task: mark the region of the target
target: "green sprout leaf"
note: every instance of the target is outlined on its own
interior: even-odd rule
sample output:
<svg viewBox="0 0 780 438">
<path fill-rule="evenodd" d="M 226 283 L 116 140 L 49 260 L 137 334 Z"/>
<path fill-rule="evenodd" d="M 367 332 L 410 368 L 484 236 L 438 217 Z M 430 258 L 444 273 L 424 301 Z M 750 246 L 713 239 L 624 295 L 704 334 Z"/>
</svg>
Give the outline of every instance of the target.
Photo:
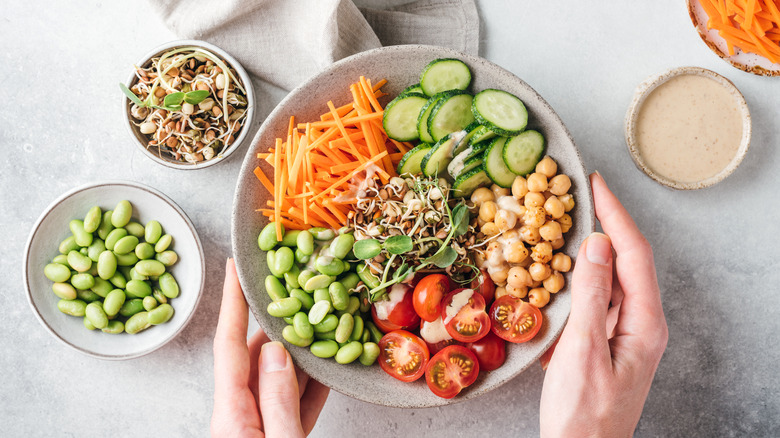
<svg viewBox="0 0 780 438">
<path fill-rule="evenodd" d="M 370 259 L 378 255 L 381 251 L 382 247 L 380 242 L 374 239 L 366 239 L 355 242 L 353 247 L 353 251 L 356 257 L 360 260 L 365 260 Z"/>
<path fill-rule="evenodd" d="M 456 237 L 463 235 L 468 231 L 469 221 L 469 213 L 464 203 L 460 203 L 452 209 L 452 222 L 453 236 Z"/>
<path fill-rule="evenodd" d="M 453 248 L 449 246 L 445 246 L 435 254 L 425 260 L 425 264 L 433 264 L 440 268 L 444 268 L 448 267 L 454 263 L 458 256 L 457 252 Z"/>
<path fill-rule="evenodd" d="M 210 92 L 209 90 L 196 90 L 188 92 L 184 95 L 184 101 L 190 104 L 195 105 L 199 104 L 209 96 Z"/>
<path fill-rule="evenodd" d="M 180 106 L 183 101 L 184 101 L 185 93 L 181 92 L 176 92 L 166 95 L 163 101 L 163 107 L 171 107 Z"/>
<path fill-rule="evenodd" d="M 413 247 L 413 242 L 410 236 L 404 235 L 398 235 L 396 236 L 392 236 L 386 239 L 384 246 L 389 253 L 399 255 L 412 251 Z"/>
<path fill-rule="evenodd" d="M 148 106 L 143 102 L 141 101 L 139 97 L 132 92 L 125 84 L 121 83 L 119 85 L 123 93 L 134 103 L 139 106 L 143 107 Z"/>
</svg>

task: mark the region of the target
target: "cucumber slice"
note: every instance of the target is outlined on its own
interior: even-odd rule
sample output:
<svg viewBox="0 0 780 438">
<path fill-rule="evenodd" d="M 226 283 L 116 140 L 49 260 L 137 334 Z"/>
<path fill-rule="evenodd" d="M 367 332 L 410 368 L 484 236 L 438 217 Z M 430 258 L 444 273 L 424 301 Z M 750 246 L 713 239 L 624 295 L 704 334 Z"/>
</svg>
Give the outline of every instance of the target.
<svg viewBox="0 0 780 438">
<path fill-rule="evenodd" d="M 475 158 L 484 156 L 484 150 L 489 146 L 489 142 L 481 142 L 467 147 L 466 149 L 454 156 L 454 157 L 450 162 L 447 168 L 448 173 L 454 178 L 456 178 L 463 173 L 463 168 L 467 162 L 469 162 Z"/>
<path fill-rule="evenodd" d="M 434 140 L 439 141 L 450 133 L 462 130 L 474 122 L 474 117 L 471 109 L 473 96 L 463 91 L 449 91 L 446 96 L 442 97 L 435 105 L 429 116 L 428 123 L 428 132 Z"/>
<path fill-rule="evenodd" d="M 466 160 L 464 164 L 463 168 L 458 176 L 459 176 L 483 164 L 484 160 L 484 153 L 482 153 L 477 155 Z"/>
<path fill-rule="evenodd" d="M 528 119 L 528 113 L 522 101 L 515 96 L 505 91 L 493 89 L 486 89 L 477 94 L 474 98 L 472 109 L 475 119 L 492 131 L 499 135 L 507 137 L 517 135 L 525 129 Z"/>
<path fill-rule="evenodd" d="M 506 165 L 503 158 L 503 154 L 504 146 L 507 141 L 507 137 L 498 137 L 492 141 L 485 152 L 484 166 L 487 174 L 492 181 L 501 187 L 506 188 L 511 187 L 516 175 Z"/>
<path fill-rule="evenodd" d="M 425 95 L 419 83 L 410 86 L 403 90 L 399 95 L 400 96 L 405 94 L 416 93 Z"/>
<path fill-rule="evenodd" d="M 422 143 L 405 153 L 399 163 L 397 170 L 399 175 L 408 174 L 413 176 L 421 173 L 421 163 L 432 147 L 432 145 L 427 143 Z"/>
<path fill-rule="evenodd" d="M 479 166 L 462 175 L 456 179 L 452 187 L 454 197 L 466 197 L 471 195 L 471 193 L 477 188 L 488 184 L 492 181 L 488 176 L 483 166 Z"/>
<path fill-rule="evenodd" d="M 477 141 L 472 141 L 475 135 L 480 136 L 481 138 L 481 134 L 485 132 L 492 132 L 485 128 L 477 122 L 474 122 L 464 129 L 468 132 L 461 142 L 456 148 L 454 152 L 455 156 L 460 153 L 467 148 L 470 144 L 477 143 Z"/>
<path fill-rule="evenodd" d="M 444 173 L 453 156 L 452 152 L 456 144 L 466 135 L 466 131 L 457 131 L 447 135 L 434 145 L 423 159 L 421 165 L 423 174 L 430 177 Z"/>
<path fill-rule="evenodd" d="M 430 135 L 428 131 L 428 122 L 429 116 L 439 99 L 440 99 L 446 94 L 437 94 L 431 97 L 430 97 L 426 104 L 422 107 L 417 120 L 417 124 L 418 136 L 421 141 L 429 143 L 437 143 Z"/>
<path fill-rule="evenodd" d="M 485 141 L 494 138 L 496 134 L 485 126 L 481 124 L 474 132 L 471 137 L 470 143 L 473 144 Z"/>
<path fill-rule="evenodd" d="M 545 148 L 545 139 L 539 132 L 532 130 L 528 130 L 514 137 L 509 138 L 504 146 L 503 155 L 503 160 L 507 166 L 513 173 L 524 176 L 534 172 L 536 165 L 542 158 Z"/>
<path fill-rule="evenodd" d="M 417 119 L 423 106 L 427 103 L 428 99 L 424 95 L 417 93 L 402 94 L 390 102 L 385 109 L 383 117 L 383 126 L 389 138 L 399 141 L 411 141 L 419 138 L 417 130 Z"/>
<path fill-rule="evenodd" d="M 456 59 L 443 58 L 432 61 L 422 70 L 420 81 L 420 86 L 426 95 L 431 96 L 443 91 L 452 90 L 463 90 L 467 89 L 471 81 L 471 73 L 467 65 L 461 61 Z"/>
</svg>

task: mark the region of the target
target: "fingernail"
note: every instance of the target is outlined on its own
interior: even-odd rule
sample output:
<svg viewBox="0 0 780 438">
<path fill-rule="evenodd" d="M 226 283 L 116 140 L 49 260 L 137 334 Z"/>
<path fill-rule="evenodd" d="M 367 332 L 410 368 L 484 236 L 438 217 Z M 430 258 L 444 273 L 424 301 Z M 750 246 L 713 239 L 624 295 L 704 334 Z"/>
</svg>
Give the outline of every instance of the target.
<svg viewBox="0 0 780 438">
<path fill-rule="evenodd" d="M 590 263 L 601 265 L 607 265 L 612 257 L 611 243 L 609 237 L 601 233 L 595 232 L 587 238 L 586 257 Z"/>
<path fill-rule="evenodd" d="M 287 353 L 283 345 L 279 342 L 268 342 L 262 346 L 261 354 L 262 360 L 262 367 L 264 372 L 269 373 L 279 371 L 285 369 L 287 366 Z"/>
</svg>

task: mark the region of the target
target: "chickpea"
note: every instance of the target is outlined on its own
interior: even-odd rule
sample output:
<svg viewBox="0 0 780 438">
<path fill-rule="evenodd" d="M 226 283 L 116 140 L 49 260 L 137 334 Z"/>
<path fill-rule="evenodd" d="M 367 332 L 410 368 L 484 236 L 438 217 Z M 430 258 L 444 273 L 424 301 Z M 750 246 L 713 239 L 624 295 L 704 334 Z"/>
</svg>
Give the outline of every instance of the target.
<svg viewBox="0 0 780 438">
<path fill-rule="evenodd" d="M 498 208 L 496 203 L 492 201 L 486 201 L 480 206 L 479 211 L 479 217 L 486 222 L 490 222 L 494 220 Z"/>
<path fill-rule="evenodd" d="M 555 196 L 553 195 L 547 199 L 544 205 L 544 208 L 548 215 L 555 219 L 562 217 L 565 212 L 565 207 L 563 203 Z"/>
<path fill-rule="evenodd" d="M 492 269 L 488 269 L 488 272 L 492 280 L 497 284 L 506 283 L 508 276 L 508 265 L 504 264 L 498 268 Z"/>
<path fill-rule="evenodd" d="M 570 211 L 574 208 L 575 204 L 574 200 L 573 195 L 567 193 L 563 195 L 558 198 L 562 203 L 564 207 L 565 212 L 569 212 Z"/>
<path fill-rule="evenodd" d="M 507 241 L 511 241 L 519 238 L 519 234 L 517 229 L 511 229 L 506 231 L 502 234 L 502 238 L 506 240 Z"/>
<path fill-rule="evenodd" d="M 544 282 L 535 280 L 530 287 L 531 289 L 541 287 L 543 286 L 543 283 Z"/>
<path fill-rule="evenodd" d="M 556 175 L 557 171 L 557 164 L 550 156 L 545 156 L 536 166 L 535 171 L 544 175 L 548 178 L 551 178 Z"/>
<path fill-rule="evenodd" d="M 550 276 L 552 272 L 549 265 L 539 262 L 535 262 L 529 266 L 528 271 L 534 281 L 542 281 Z"/>
<path fill-rule="evenodd" d="M 528 192 L 527 182 L 525 178 L 521 176 L 517 176 L 514 181 L 511 188 L 512 194 L 517 200 L 521 200 Z"/>
<path fill-rule="evenodd" d="M 560 239 L 557 239 L 550 242 L 554 250 L 557 250 L 561 248 L 565 245 L 565 240 L 562 236 Z"/>
<path fill-rule="evenodd" d="M 568 272 L 571 268 L 571 259 L 568 255 L 561 253 L 556 253 L 552 258 L 550 265 L 553 270 L 561 272 Z"/>
<path fill-rule="evenodd" d="M 483 220 L 478 216 L 477 217 L 477 223 L 480 229 L 485 223 L 487 222 Z"/>
<path fill-rule="evenodd" d="M 504 262 L 505 260 L 503 257 L 503 251 L 500 243 L 494 240 L 487 245 L 486 251 L 486 260 L 490 262 L 493 265 L 499 264 Z"/>
<path fill-rule="evenodd" d="M 484 265 L 486 261 L 486 259 L 484 253 L 480 251 L 475 251 L 474 258 L 475 264 L 478 268 L 482 269 Z"/>
<path fill-rule="evenodd" d="M 528 269 L 532 263 L 534 263 L 533 259 L 530 257 L 526 257 L 523 261 L 516 265 L 517 266 L 524 267 L 522 268 Z"/>
<path fill-rule="evenodd" d="M 471 201 L 477 206 L 481 206 L 485 202 L 490 201 L 494 201 L 495 199 L 493 192 L 489 189 L 485 187 L 480 187 L 473 192 L 471 196 Z"/>
<path fill-rule="evenodd" d="M 561 231 L 564 233 L 568 232 L 571 229 L 572 225 L 572 219 L 570 215 L 566 214 L 565 213 L 562 217 L 557 220 L 561 227 Z"/>
<path fill-rule="evenodd" d="M 535 207 L 539 207 L 543 206 L 546 200 L 542 193 L 530 192 L 525 196 L 524 201 L 524 206 L 528 209 Z"/>
<path fill-rule="evenodd" d="M 489 188 L 493 191 L 494 196 L 496 200 L 502 196 L 509 196 L 510 194 L 510 189 L 501 187 L 495 184 L 494 184 Z"/>
<path fill-rule="evenodd" d="M 554 195 L 561 196 L 567 193 L 571 187 L 571 181 L 569 177 L 563 173 L 552 178 L 549 183 L 549 189 Z"/>
<path fill-rule="evenodd" d="M 565 283 L 565 280 L 563 276 L 560 272 L 554 271 L 548 278 L 543 281 L 543 287 L 550 293 L 554 294 L 560 291 L 563 287 Z"/>
<path fill-rule="evenodd" d="M 546 191 L 548 188 L 548 184 L 547 177 L 543 174 L 534 172 L 527 177 L 527 184 L 529 192 L 536 192 L 540 193 Z"/>
<path fill-rule="evenodd" d="M 506 260 L 510 263 L 519 263 L 526 259 L 529 253 L 527 248 L 526 248 L 521 240 L 516 240 L 505 246 L 504 251 L 504 256 Z"/>
<path fill-rule="evenodd" d="M 563 233 L 561 224 L 555 221 L 548 221 L 539 228 L 540 235 L 544 240 L 548 241 L 552 241 L 561 238 Z"/>
<path fill-rule="evenodd" d="M 528 288 L 524 286 L 518 287 L 513 286 L 507 283 L 505 290 L 507 294 L 517 298 L 525 298 L 528 293 Z"/>
<path fill-rule="evenodd" d="M 512 211 L 506 210 L 499 210 L 496 214 L 494 221 L 497 227 L 502 231 L 506 231 L 514 228 L 516 224 L 517 220 L 516 216 Z"/>
<path fill-rule="evenodd" d="M 508 295 L 508 293 L 505 287 L 501 286 L 497 286 L 494 293 L 494 298 L 497 299 L 502 297 L 506 295 Z"/>
<path fill-rule="evenodd" d="M 529 303 L 534 306 L 538 308 L 542 308 L 548 304 L 550 299 L 550 293 L 546 289 L 542 288 L 535 288 L 530 290 L 528 294 Z"/>
<path fill-rule="evenodd" d="M 511 285 L 515 287 L 526 287 L 531 285 L 533 281 L 529 272 L 529 271 L 522 267 L 516 266 L 512 266 L 508 271 L 508 275 L 506 280 L 508 285 Z"/>
<path fill-rule="evenodd" d="M 531 257 L 535 262 L 544 263 L 549 263 L 552 259 L 553 256 L 552 251 L 553 251 L 552 246 L 549 242 L 541 242 L 534 246 L 531 253 Z"/>
<path fill-rule="evenodd" d="M 537 228 L 542 226 L 546 221 L 546 212 L 543 207 L 529 207 L 523 217 L 523 221 L 525 225 L 535 227 Z"/>
<path fill-rule="evenodd" d="M 487 236 L 494 236 L 500 233 L 501 232 L 497 225 L 493 222 L 486 222 L 481 228 L 481 232 Z"/>
<path fill-rule="evenodd" d="M 538 244 L 541 240 L 541 236 L 537 227 L 532 226 L 528 225 L 523 225 L 520 229 L 519 233 L 522 240 L 527 243 L 533 245 Z"/>
</svg>

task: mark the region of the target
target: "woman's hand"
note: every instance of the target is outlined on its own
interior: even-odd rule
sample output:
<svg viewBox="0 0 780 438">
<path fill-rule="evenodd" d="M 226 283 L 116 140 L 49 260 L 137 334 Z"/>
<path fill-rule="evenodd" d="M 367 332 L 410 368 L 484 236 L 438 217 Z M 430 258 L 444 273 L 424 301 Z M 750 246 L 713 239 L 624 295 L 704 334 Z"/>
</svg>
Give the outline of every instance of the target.
<svg viewBox="0 0 780 438">
<path fill-rule="evenodd" d="M 541 435 L 547 437 L 593 436 L 606 437 L 627 437 L 632 435 L 640 416 L 656 370 L 667 343 L 668 331 L 662 308 L 651 247 L 627 212 L 609 189 L 601 176 L 595 174 L 590 177 L 596 214 L 606 234 L 592 233 L 581 246 L 573 274 L 571 315 L 552 356 L 544 381 L 540 411 Z"/>
<path fill-rule="evenodd" d="M 248 309 L 239 284 L 233 260 L 228 258 L 222 302 L 214 343 L 214 406 L 211 423 L 211 432 L 213 437 L 263 437 L 265 433 L 269 437 L 304 437 L 311 431 L 328 396 L 329 389 L 295 368 L 290 356 L 281 343 L 271 342 L 262 330 L 258 330 L 247 343 Z"/>
</svg>

